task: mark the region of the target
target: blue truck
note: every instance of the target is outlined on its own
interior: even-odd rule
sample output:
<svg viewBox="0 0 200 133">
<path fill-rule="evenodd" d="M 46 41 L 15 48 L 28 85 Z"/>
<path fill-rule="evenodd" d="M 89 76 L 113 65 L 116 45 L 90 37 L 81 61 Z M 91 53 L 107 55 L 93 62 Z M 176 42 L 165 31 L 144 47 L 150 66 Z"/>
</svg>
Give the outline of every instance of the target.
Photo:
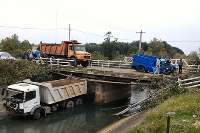
<svg viewBox="0 0 200 133">
<path fill-rule="evenodd" d="M 162 58 L 164 59 L 159 59 L 159 58 L 155 56 L 151 56 L 142 54 L 135 54 L 137 55 L 133 55 L 132 60 L 132 62 L 131 67 L 136 70 L 141 72 L 145 72 L 154 73 L 156 69 L 156 62 L 158 58 L 160 61 L 160 73 L 164 74 L 168 74 L 173 73 L 176 71 L 176 67 L 171 64 L 170 60 L 166 59 Z"/>
</svg>

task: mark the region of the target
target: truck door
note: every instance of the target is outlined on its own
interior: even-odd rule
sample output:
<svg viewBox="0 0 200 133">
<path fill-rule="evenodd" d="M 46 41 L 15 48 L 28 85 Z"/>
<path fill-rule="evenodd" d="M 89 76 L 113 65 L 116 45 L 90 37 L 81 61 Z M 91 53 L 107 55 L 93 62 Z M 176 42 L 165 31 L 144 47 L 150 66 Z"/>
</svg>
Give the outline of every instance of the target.
<svg viewBox="0 0 200 133">
<path fill-rule="evenodd" d="M 32 108 L 39 104 L 40 104 L 36 97 L 36 91 L 29 91 L 31 92 L 26 92 L 25 95 L 24 109 L 24 113 L 30 112 Z"/>
</svg>

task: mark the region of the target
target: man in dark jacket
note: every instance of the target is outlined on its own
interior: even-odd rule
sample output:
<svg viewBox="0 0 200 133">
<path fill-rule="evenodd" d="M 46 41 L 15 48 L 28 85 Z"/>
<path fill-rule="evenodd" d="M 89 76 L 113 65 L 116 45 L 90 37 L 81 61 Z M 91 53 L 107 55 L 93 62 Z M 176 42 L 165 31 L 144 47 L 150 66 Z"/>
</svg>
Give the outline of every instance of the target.
<svg viewBox="0 0 200 133">
<path fill-rule="evenodd" d="M 182 72 L 182 70 L 183 62 L 181 58 L 180 61 L 178 63 L 179 74 L 183 73 Z"/>
</svg>

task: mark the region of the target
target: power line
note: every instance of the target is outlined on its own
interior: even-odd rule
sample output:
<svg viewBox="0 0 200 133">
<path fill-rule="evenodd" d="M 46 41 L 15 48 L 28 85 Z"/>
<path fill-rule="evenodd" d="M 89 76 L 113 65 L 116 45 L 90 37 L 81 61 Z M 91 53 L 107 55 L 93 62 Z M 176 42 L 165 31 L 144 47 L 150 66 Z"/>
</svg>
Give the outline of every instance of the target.
<svg viewBox="0 0 200 133">
<path fill-rule="evenodd" d="M 68 28 L 62 28 L 64 27 L 58 28 L 42 28 L 30 27 L 26 27 L 12 26 L 4 26 L 0 25 L 0 28 L 13 29 L 19 29 L 32 30 L 68 30 Z"/>
<path fill-rule="evenodd" d="M 30 30 L 68 30 L 69 32 L 69 29 L 69 28 L 62 27 L 58 28 L 44 28 L 32 27 L 28 27 L 12 26 L 8 26 L 0 25 L 0 28 L 11 29 L 15 29 Z M 164 41 L 172 43 L 200 43 L 200 40 L 193 41 L 191 40 L 164 40 Z M 105 36 L 100 34 L 89 32 L 74 28 L 72 29 L 70 29 L 70 31 L 75 31 L 81 32 L 87 34 L 93 35 L 101 38 L 104 38 Z M 119 40 L 127 40 L 125 41 L 137 40 L 135 39 L 121 38 L 117 37 Z M 135 32 L 137 33 L 141 33 L 141 31 L 139 32 Z M 142 34 L 145 33 L 144 31 Z M 141 37 L 143 36 L 141 35 L 140 35 Z"/>
</svg>

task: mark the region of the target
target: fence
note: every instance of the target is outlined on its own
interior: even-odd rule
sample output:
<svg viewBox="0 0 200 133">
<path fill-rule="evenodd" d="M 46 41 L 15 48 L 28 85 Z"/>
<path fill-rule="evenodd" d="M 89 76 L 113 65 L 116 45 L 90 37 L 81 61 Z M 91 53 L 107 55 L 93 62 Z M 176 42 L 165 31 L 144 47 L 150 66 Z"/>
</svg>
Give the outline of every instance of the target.
<svg viewBox="0 0 200 133">
<path fill-rule="evenodd" d="M 181 80 L 179 78 L 178 81 L 179 85 L 183 87 L 188 88 L 200 87 L 200 75 L 199 77 L 195 77 Z"/>
<path fill-rule="evenodd" d="M 92 60 L 90 64 L 91 67 L 100 67 L 105 68 L 103 67 L 112 68 L 128 68 L 126 69 L 131 68 L 131 64 L 127 62 L 123 61 L 117 61 L 103 60 Z"/>
<path fill-rule="evenodd" d="M 90 62 L 90 66 L 93 67 L 100 67 L 105 68 L 103 67 L 110 68 L 122 68 L 127 69 L 131 68 L 132 58 L 130 57 L 125 57 L 123 61 L 121 60 L 116 61 L 104 60 L 93 60 Z M 36 59 L 35 62 L 39 64 L 51 65 L 49 66 L 54 67 L 52 66 L 62 67 L 71 66 L 71 62 L 72 64 L 73 60 L 62 59 L 46 58 L 39 58 L 41 59 Z M 189 65 L 185 59 L 183 59 L 184 68 L 189 69 L 191 71 L 200 71 L 200 65 Z M 177 67 L 178 69 L 178 63 L 179 59 L 171 59 L 171 63 Z"/>
<path fill-rule="evenodd" d="M 58 67 L 62 67 L 71 66 L 71 62 L 73 62 L 73 60 L 60 59 L 48 58 L 39 58 L 41 59 L 37 59 L 36 58 L 35 63 L 45 65 L 49 65 L 51 67 L 55 66 Z"/>
</svg>

